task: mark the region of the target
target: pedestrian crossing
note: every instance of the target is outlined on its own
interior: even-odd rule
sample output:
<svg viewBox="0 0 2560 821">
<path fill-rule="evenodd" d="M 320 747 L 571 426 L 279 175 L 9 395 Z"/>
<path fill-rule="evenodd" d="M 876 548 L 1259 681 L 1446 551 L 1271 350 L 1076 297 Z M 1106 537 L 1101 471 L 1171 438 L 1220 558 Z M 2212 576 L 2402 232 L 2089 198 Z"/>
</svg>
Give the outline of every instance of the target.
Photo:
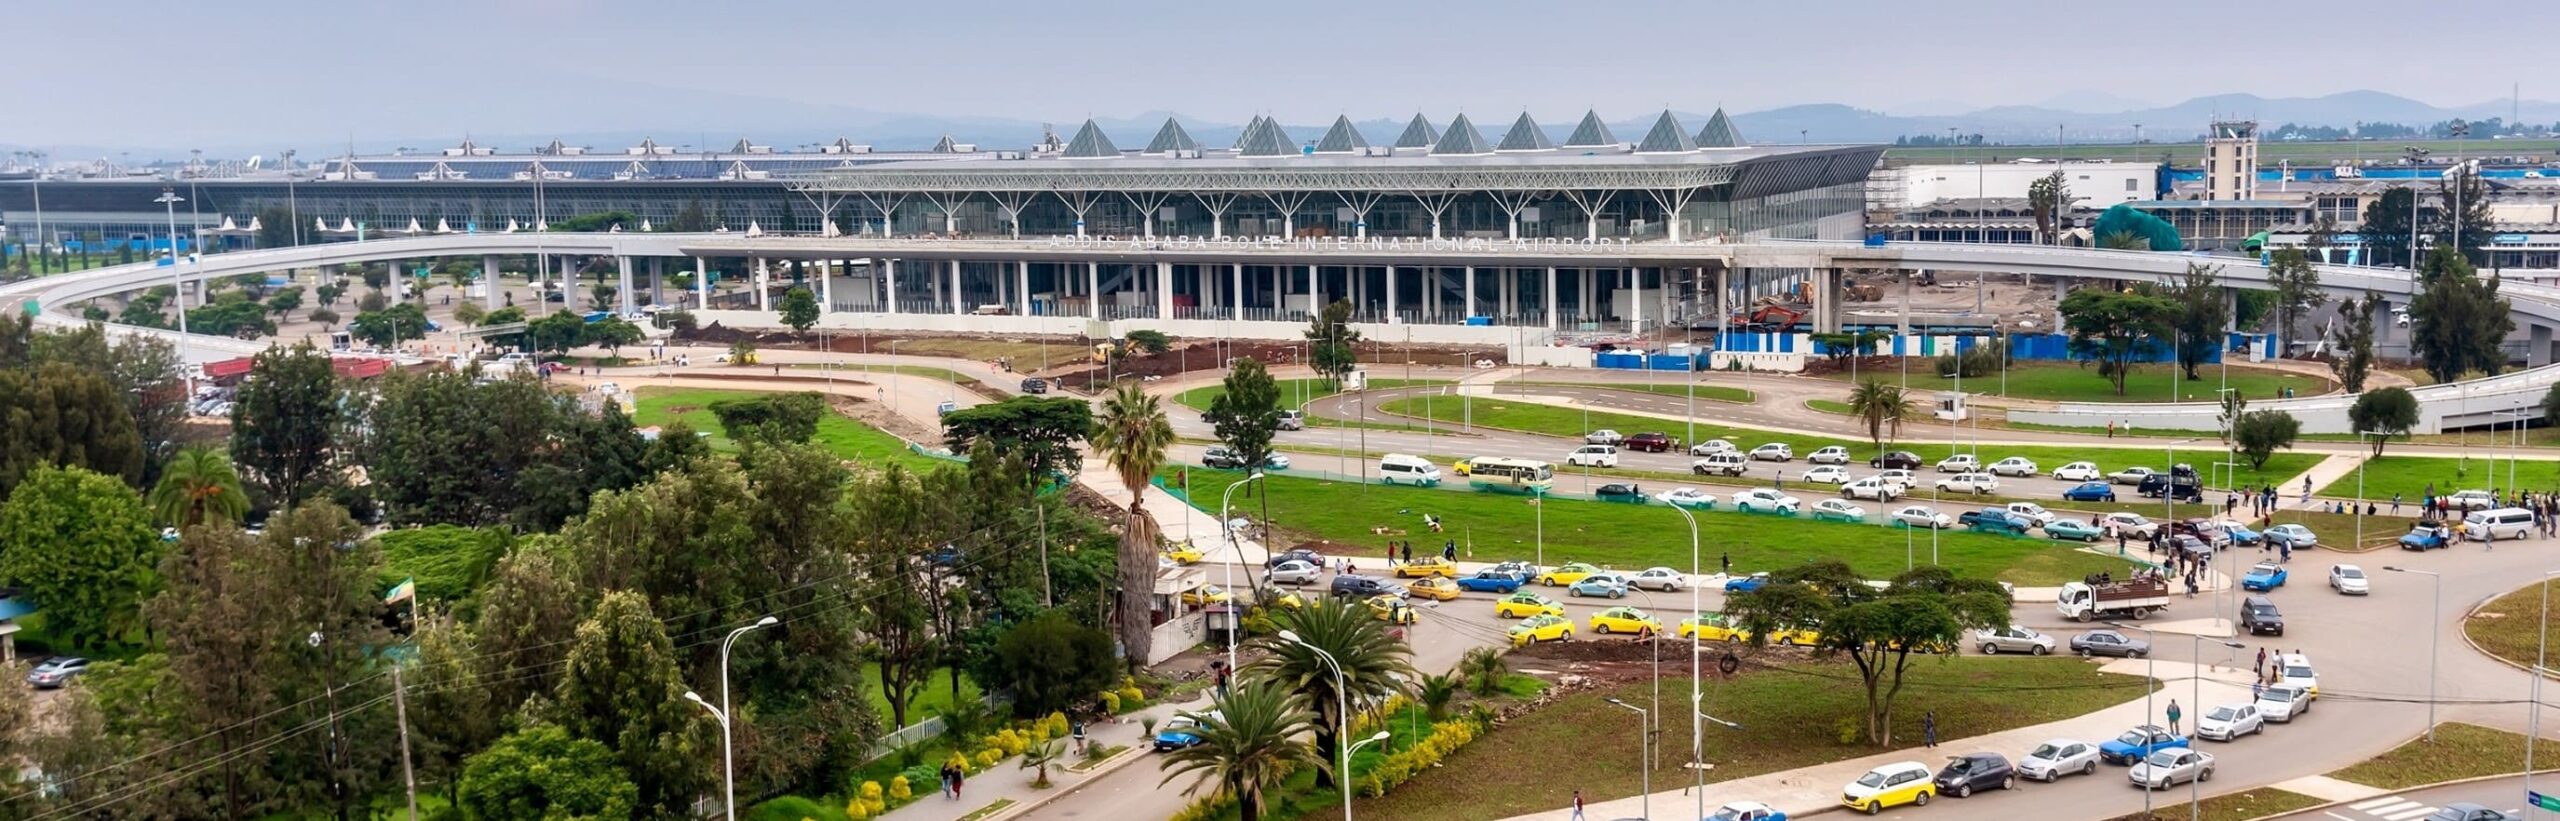
<svg viewBox="0 0 2560 821">
<path fill-rule="evenodd" d="M 2395 795 L 2378 797 L 2350 804 L 2339 809 L 2349 810 L 2352 814 L 2343 814 L 2334 810 L 2324 812 L 2328 816 L 2346 821 L 2368 821 L 2373 818 L 2382 821 L 2418 821 L 2438 811 L 2439 807 L 2421 802 L 2407 799 Z M 2510 815 L 2517 811 L 2509 810 Z"/>
</svg>

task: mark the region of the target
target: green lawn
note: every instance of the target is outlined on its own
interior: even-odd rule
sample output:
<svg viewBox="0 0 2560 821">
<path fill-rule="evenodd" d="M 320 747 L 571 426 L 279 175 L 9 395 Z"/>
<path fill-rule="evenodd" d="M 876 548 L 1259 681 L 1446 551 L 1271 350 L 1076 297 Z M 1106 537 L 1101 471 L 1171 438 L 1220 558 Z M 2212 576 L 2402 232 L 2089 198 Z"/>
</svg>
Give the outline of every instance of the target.
<svg viewBox="0 0 2560 821">
<path fill-rule="evenodd" d="M 1498 818 L 1565 807 L 1578 787 L 1590 802 L 1632 796 L 1641 790 L 1636 715 L 1605 700 L 1614 697 L 1642 707 L 1652 699 L 1652 683 L 1644 681 L 1572 694 L 1509 722 L 1386 797 L 1360 802 L 1360 816 L 1426 821 Z M 1842 743 L 1844 723 L 1862 732 L 1865 700 L 1853 665 L 1808 662 L 1772 655 L 1779 667 L 1748 666 L 1735 678 L 1709 683 L 1703 699 L 1710 714 L 1741 718 L 1746 730 L 1707 729 L 1708 780 L 1720 782 L 1847 759 L 1884 751 L 1864 743 Z M 1960 751 L 1966 737 L 2067 718 L 2142 697 L 2148 683 L 2137 678 L 2104 675 L 2088 664 L 2068 659 L 1998 659 L 1965 656 L 1914 658 L 1894 711 L 1895 745 L 1935 762 L 1920 750 L 1922 715 L 1935 712 L 1941 739 Z M 1661 790 L 1689 779 L 1687 721 L 1667 718 L 1655 758 L 1654 786 Z M 1668 710 L 1672 693 L 1687 693 L 1689 681 L 1665 678 L 1662 687 Z"/>
<path fill-rule="evenodd" d="M 1651 383 L 1593 383 L 1530 381 L 1505 381 L 1496 386 L 1498 392 L 1524 393 L 1535 392 L 1517 389 L 1524 387 L 1548 387 L 1593 388 L 1648 393 L 1684 398 L 1690 397 L 1694 386 L 1694 396 L 1699 399 L 1746 404 L 1756 401 L 1753 392 L 1740 388 L 1715 385 L 1691 385 L 1685 382 Z"/>
<path fill-rule="evenodd" d="M 2362 548 L 2350 547 L 2356 540 L 2356 515 L 2281 509 L 2272 516 L 2274 523 L 2298 523 L 2310 528 L 2319 538 L 2322 545 L 2333 549 L 2354 550 L 2396 545 L 2397 539 L 2408 531 L 2417 520 L 2414 515 L 2390 516 L 2388 503 L 2377 504 L 2376 515 L 2364 517 Z M 2413 499 L 2411 505 L 2403 508 L 2404 513 L 2414 513 L 2416 509 Z"/>
<path fill-rule="evenodd" d="M 2438 725 L 2432 743 L 2422 736 L 2375 757 L 2327 775 L 2331 777 L 2390 790 L 2397 790 L 2452 780 L 2523 772 L 2525 735 L 2464 723 L 2450 722 Z"/>
<path fill-rule="evenodd" d="M 1275 379 L 1283 407 L 1295 407 L 1339 393 L 1330 380 L 1314 378 Z M 1224 384 L 1213 384 L 1187 390 L 1173 397 L 1176 403 L 1205 413 L 1213 401 L 1224 393 Z M 1369 390 L 1379 390 L 1415 386 L 1444 385 L 1450 383 L 1446 380 L 1373 378 L 1368 381 Z"/>
<path fill-rule="evenodd" d="M 2560 462 L 2493 458 L 2494 451 L 2483 447 L 2467 460 L 2457 457 L 2384 456 L 2366 461 L 2363 471 L 2363 497 L 2388 500 L 2393 494 L 2400 494 L 2408 505 L 2419 504 L 2431 483 L 2439 495 L 2468 489 L 2549 488 L 2560 483 Z M 2353 471 L 2317 491 L 2321 495 L 2355 499 L 2358 492 L 2358 477 Z M 2514 482 L 2509 481 L 2511 463 Z"/>
<path fill-rule="evenodd" d="M 1371 532 L 1376 527 L 1412 532 L 1398 536 L 1427 544 L 1455 538 L 1470 561 L 1537 560 L 1542 512 L 1546 564 L 1582 561 L 1629 569 L 1660 565 L 1689 567 L 1691 544 L 1684 520 L 1669 507 L 1550 497 L 1538 506 L 1517 495 L 1394 487 L 1274 475 L 1265 479 L 1274 523 L 1293 534 L 1383 551 L 1387 537 Z M 1905 570 L 1907 554 L 1927 563 L 1931 552 L 1930 534 L 1881 526 L 1824 522 L 1762 514 L 1703 511 L 1696 513 L 1705 565 L 1716 566 L 1720 556 L 1730 555 L 1737 572 L 1763 571 L 1820 558 L 1838 558 L 1868 577 L 1885 578 Z M 2078 551 L 2075 546 L 2042 539 L 1949 531 L 1940 534 L 1939 555 L 1945 565 L 1967 575 L 1987 576 L 2025 586 L 2053 585 L 2103 570 L 2123 571 L 2127 561 Z M 1194 468 L 1189 471 L 1192 497 L 1211 504 L 1241 473 Z M 1432 535 L 1420 521 L 1426 511 L 1443 519 L 1444 533 Z M 1238 493 L 1238 509 L 1248 509 L 1246 491 Z"/>
<path fill-rule="evenodd" d="M 1684 421 L 1595 410 L 1586 410 L 1497 398 L 1459 397 L 1431 404 L 1427 412 L 1440 421 L 1454 425 L 1468 418 L 1471 404 L 1474 425 L 1564 437 L 1577 443 L 1585 430 L 1607 428 L 1629 434 L 1654 430 L 1683 436 L 1689 426 Z M 2076 460 L 2097 460 L 2103 470 L 2113 471 L 2135 463 L 2166 469 L 2168 449 L 1985 445 L 1977 450 L 1969 445 L 1960 450 L 1974 453 L 1986 463 L 2010 456 L 2025 456 L 2047 471 Z M 1860 463 L 1875 456 L 1878 449 L 1863 441 L 1780 433 L 1702 422 L 1695 426 L 1699 439 L 1723 437 L 1746 449 L 1768 442 L 1788 442 L 1800 457 L 1819 447 L 1836 444 L 1848 447 Z M 2312 453 L 2278 453 L 2261 469 L 2240 468 L 2237 481 L 2252 485 L 2274 483 L 2299 475 L 2325 457 Z M 1933 462 L 1959 450 L 1945 443 L 1946 426 L 1930 423 L 1905 426 L 1902 443 L 1888 447 L 1910 450 Z M 2229 480 L 2229 472 L 2205 464 L 2216 460 L 2210 451 L 2193 451 L 2178 457 L 2206 472 L 2209 484 L 2220 488 Z M 1420 417 L 1427 411 L 1418 399 L 1398 399 L 1379 404 L 1381 412 Z M 1558 458 L 1571 448 L 1559 442 Z"/>
<path fill-rule="evenodd" d="M 901 365 L 821 363 L 800 363 L 787 366 L 795 370 L 820 371 L 846 371 L 876 373 L 890 373 L 915 376 L 958 384 L 975 384 L 978 380 L 945 368 L 925 366 Z"/>
<path fill-rule="evenodd" d="M 2545 593 L 2544 587 L 2530 584 L 2480 606 L 2465 619 L 2464 631 L 2470 639 L 2488 653 L 2529 668 L 2536 662 L 2542 643 L 2553 637 L 2560 637 L 2560 630 L 2552 630 L 2553 624 L 2542 622 Z M 2560 582 L 2546 581 L 2552 593 L 2560 593 Z M 2538 633 L 2536 629 L 2538 623 L 2543 629 Z"/>
<path fill-rule="evenodd" d="M 1856 415 L 1852 407 L 1848 402 L 1832 400 L 1815 399 L 1806 401 L 1805 405 L 1814 411 L 1840 415 Z"/>
<path fill-rule="evenodd" d="M 937 715 L 952 704 L 951 679 L 947 671 L 937 669 L 919 691 L 911 694 L 906 720 L 909 725 Z M 886 730 L 893 721 L 888 699 L 879 686 L 879 672 L 877 663 L 865 661 L 860 677 L 872 706 Z M 961 699 L 977 699 L 982 697 L 974 682 L 964 675 L 959 678 Z"/>
<path fill-rule="evenodd" d="M 752 398 L 756 392 L 729 390 L 644 386 L 637 389 L 635 424 L 646 427 L 684 420 L 699 432 L 708 433 L 714 450 L 733 451 L 737 446 L 723 434 L 717 418 L 708 407 L 714 400 Z M 844 458 L 876 467 L 894 463 L 921 470 L 949 463 L 912 452 L 902 440 L 858 420 L 832 412 L 820 420 L 813 441 Z"/>
<path fill-rule="evenodd" d="M 2204 798 L 2200 806 L 2201 818 L 2207 821 L 2243 821 L 2315 807 L 2327 802 L 2319 798 L 2269 787 Z M 2194 817 L 2194 811 L 2186 807 L 2164 808 L 2154 813 L 2137 812 L 2117 817 L 2109 821 L 2187 821 Z"/>
<path fill-rule="evenodd" d="M 1962 380 L 1967 392 L 2027 399 L 2086 402 L 2214 401 L 2216 390 L 2223 386 L 2219 367 L 2201 369 L 2202 381 L 2180 380 L 2173 364 L 2139 366 L 2127 380 L 2125 394 L 2117 395 L 2112 384 L 2093 368 L 2067 362 L 2023 361 L 2012 363 L 2005 381 L 1997 375 Z M 2250 398 L 2276 397 L 2280 388 L 2291 387 L 2302 397 L 2328 391 L 2333 385 L 2326 380 L 2269 369 L 2230 367 L 2228 385 Z M 1939 377 L 1933 371 L 1909 374 L 1907 387 L 1919 391 L 1953 390 L 1955 379 Z M 1902 378 L 1894 373 L 1862 373 L 1861 379 L 1880 379 L 1890 384 Z M 1823 377 L 1848 383 L 1846 372 Z"/>
</svg>

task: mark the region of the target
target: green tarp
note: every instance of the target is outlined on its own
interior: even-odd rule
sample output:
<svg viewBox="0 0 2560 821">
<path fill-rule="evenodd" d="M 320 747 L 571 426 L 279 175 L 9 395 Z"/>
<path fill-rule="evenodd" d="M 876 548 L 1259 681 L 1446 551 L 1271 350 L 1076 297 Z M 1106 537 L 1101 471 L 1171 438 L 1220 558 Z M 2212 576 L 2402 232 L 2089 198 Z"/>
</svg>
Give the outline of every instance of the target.
<svg viewBox="0 0 2560 821">
<path fill-rule="evenodd" d="M 2149 251 L 2185 251 L 2182 238 L 2173 226 L 2165 221 L 2124 204 L 2118 204 L 2109 208 L 2098 217 L 2092 236 L 2102 246 L 2106 244 L 2109 237 L 2119 234 L 2130 234 L 2146 238 L 2149 242 Z"/>
</svg>

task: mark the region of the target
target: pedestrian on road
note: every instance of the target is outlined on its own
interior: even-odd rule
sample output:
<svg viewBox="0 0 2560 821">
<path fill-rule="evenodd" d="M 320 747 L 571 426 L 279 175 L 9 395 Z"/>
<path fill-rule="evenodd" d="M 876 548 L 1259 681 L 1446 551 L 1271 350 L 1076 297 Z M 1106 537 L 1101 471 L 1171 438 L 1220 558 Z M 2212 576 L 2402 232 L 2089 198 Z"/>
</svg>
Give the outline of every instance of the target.
<svg viewBox="0 0 2560 821">
<path fill-rule="evenodd" d="M 2170 732 L 2173 736 L 2180 734 L 2180 726 L 2182 711 L 2177 701 L 2173 697 L 2166 709 L 2166 716 Z"/>
<path fill-rule="evenodd" d="M 946 761 L 939 773 L 941 789 L 947 800 L 958 800 L 954 785 L 957 776 L 955 774 L 956 767 Z"/>
<path fill-rule="evenodd" d="M 1778 469 L 1775 474 L 1775 489 L 1779 491 L 1784 491 L 1784 469 Z"/>
<path fill-rule="evenodd" d="M 2307 505 L 2310 501 L 2312 486 L 2311 479 L 2307 476 L 2303 479 L 2302 502 Z"/>
<path fill-rule="evenodd" d="M 2496 529 L 2493 525 L 2482 528 L 2484 550 L 2493 550 L 2496 533 Z"/>
<path fill-rule="evenodd" d="M 1078 754 L 1083 754 L 1087 748 L 1086 725 L 1080 716 L 1071 726 L 1071 733 L 1074 740 L 1074 744 Z"/>
<path fill-rule="evenodd" d="M 1937 733 L 1936 723 L 1934 717 L 1934 710 L 1924 713 L 1923 728 L 1925 746 L 1933 748 L 1937 745 L 1936 739 Z"/>
<path fill-rule="evenodd" d="M 2236 507 L 2238 503 L 2238 497 L 2236 491 L 2227 493 L 2226 502 L 2226 516 L 2230 515 L 2236 511 Z"/>
<path fill-rule="evenodd" d="M 2402 498 L 2401 494 L 2395 492 L 2392 497 L 2390 513 L 2395 516 L 2401 514 Z"/>
<path fill-rule="evenodd" d="M 2127 535 L 2123 529 L 2119 528 L 2115 528 L 2116 532 L 2116 537 L 2119 543 L 2119 555 L 2125 555 L 2127 551 Z"/>
<path fill-rule="evenodd" d="M 1573 793 L 1572 812 L 1571 817 L 1572 821 L 1584 821 L 1585 803 L 1581 791 L 1577 789 Z"/>
<path fill-rule="evenodd" d="M 2253 672 L 2260 671 L 2265 668 L 2267 659 L 2267 653 L 2266 648 L 2262 646 L 2258 650 L 2255 662 L 2253 666 Z"/>
<path fill-rule="evenodd" d="M 1402 548 L 1402 560 L 1405 564 L 1409 565 L 1413 563 L 1411 542 L 1408 540 L 1403 543 Z"/>
<path fill-rule="evenodd" d="M 953 800 L 961 800 L 963 787 L 965 782 L 966 774 L 965 768 L 954 767 L 951 783 L 951 791 Z"/>
<path fill-rule="evenodd" d="M 1397 554 L 1395 541 L 1390 540 L 1386 546 L 1385 560 L 1389 568 L 1393 568 L 1396 563 Z"/>
<path fill-rule="evenodd" d="M 2254 701 L 2262 697 L 2264 689 L 2264 682 L 2254 677 L 2253 676 L 2252 689 L 2252 700 Z"/>
</svg>

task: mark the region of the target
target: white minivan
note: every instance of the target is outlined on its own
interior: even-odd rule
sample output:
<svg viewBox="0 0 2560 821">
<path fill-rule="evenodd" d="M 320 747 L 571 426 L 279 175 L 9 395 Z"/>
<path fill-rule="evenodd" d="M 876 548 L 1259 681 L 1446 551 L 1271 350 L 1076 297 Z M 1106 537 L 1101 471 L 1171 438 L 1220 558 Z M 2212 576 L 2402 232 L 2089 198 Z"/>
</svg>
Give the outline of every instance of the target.
<svg viewBox="0 0 2560 821">
<path fill-rule="evenodd" d="M 2519 539 L 2531 533 L 2534 525 L 2534 518 L 2531 511 L 2520 508 L 2498 508 L 2471 512 L 2465 516 L 2465 530 L 2470 539 L 2484 541 L 2494 536 L 2499 539 Z"/>
<path fill-rule="evenodd" d="M 1405 454 L 1390 453 L 1382 456 L 1378 464 L 1378 469 L 1382 482 L 1390 485 L 1401 484 L 1425 486 L 1435 486 L 1441 481 L 1441 474 L 1438 467 L 1422 457 Z"/>
</svg>

